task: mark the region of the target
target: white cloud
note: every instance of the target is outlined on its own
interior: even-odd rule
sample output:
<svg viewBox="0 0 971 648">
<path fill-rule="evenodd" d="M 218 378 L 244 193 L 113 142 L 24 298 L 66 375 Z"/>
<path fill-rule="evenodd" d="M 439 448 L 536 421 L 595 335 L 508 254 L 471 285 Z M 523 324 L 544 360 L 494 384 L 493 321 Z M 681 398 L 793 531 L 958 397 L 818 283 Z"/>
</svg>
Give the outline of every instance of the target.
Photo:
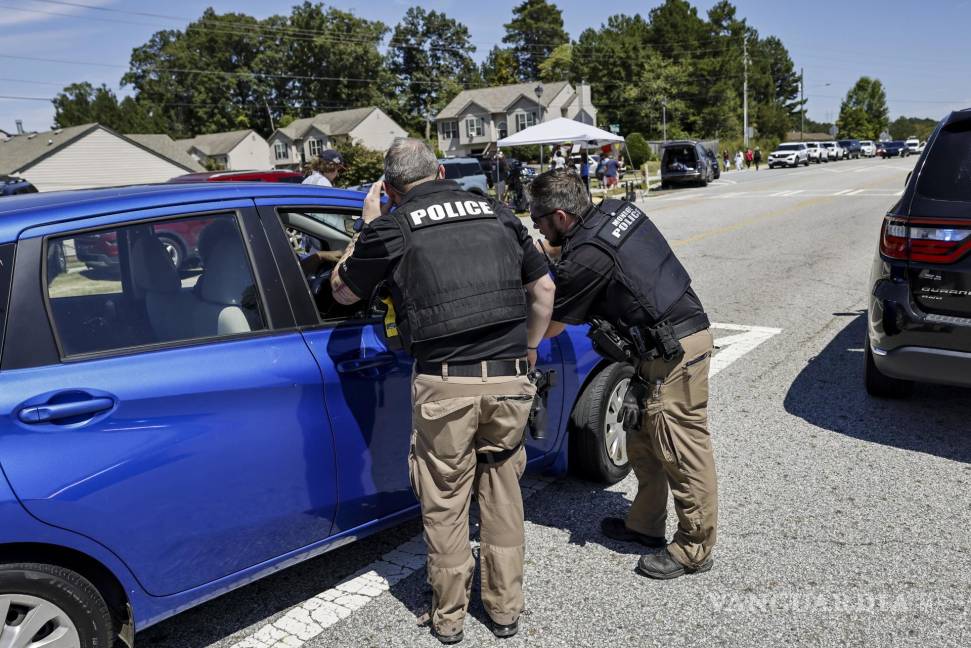
<svg viewBox="0 0 971 648">
<path fill-rule="evenodd" d="M 57 20 L 77 15 L 90 14 L 87 10 L 79 7 L 33 2 L 28 0 L 18 9 L 5 6 L 0 13 L 0 26 L 40 24 Z M 92 6 L 104 6 L 112 4 L 116 0 L 85 0 L 85 4 Z M 0 45 L 7 45 L 7 37 L 1 37 Z"/>
</svg>

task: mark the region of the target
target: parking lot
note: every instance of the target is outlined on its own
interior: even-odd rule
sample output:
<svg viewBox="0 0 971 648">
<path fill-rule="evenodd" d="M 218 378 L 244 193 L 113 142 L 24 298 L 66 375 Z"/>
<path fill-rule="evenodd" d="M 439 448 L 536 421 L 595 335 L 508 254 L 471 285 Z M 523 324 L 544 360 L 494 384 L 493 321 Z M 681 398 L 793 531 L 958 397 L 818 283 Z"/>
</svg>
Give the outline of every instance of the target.
<svg viewBox="0 0 971 648">
<path fill-rule="evenodd" d="M 675 247 L 714 323 L 718 348 L 713 365 L 710 411 L 720 482 L 720 524 L 713 571 L 669 582 L 651 581 L 633 572 L 639 548 L 607 540 L 597 530 L 601 516 L 623 514 L 637 486 L 631 477 L 607 489 L 571 478 L 525 481 L 527 552 L 523 630 L 504 646 L 778 646 L 791 644 L 829 646 L 971 646 L 971 514 L 967 502 L 971 477 L 970 407 L 967 390 L 921 385 L 909 401 L 873 401 L 864 391 L 862 346 L 869 270 L 883 215 L 901 191 L 912 161 L 875 159 L 791 169 L 733 172 L 706 188 L 651 192 L 641 203 Z M 310 646 L 440 646 L 417 620 L 431 602 L 424 575 L 419 523 L 410 522 L 248 586 L 172 618 L 138 635 L 139 644 L 159 648 Z M 465 634 L 468 646 L 500 644 L 484 624 L 485 614 L 475 595 Z"/>
</svg>

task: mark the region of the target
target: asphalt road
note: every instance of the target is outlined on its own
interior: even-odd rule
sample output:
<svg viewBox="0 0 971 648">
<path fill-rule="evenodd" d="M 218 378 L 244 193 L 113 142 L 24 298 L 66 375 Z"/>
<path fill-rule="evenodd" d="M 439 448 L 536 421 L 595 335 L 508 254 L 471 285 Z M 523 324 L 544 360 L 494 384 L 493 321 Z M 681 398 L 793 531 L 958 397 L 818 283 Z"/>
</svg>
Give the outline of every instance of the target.
<svg viewBox="0 0 971 648">
<path fill-rule="evenodd" d="M 519 636 L 502 642 L 492 637 L 475 594 L 464 646 L 747 646 L 971 646 L 971 404 L 967 390 L 922 385 L 909 401 L 893 402 L 868 399 L 862 385 L 864 318 L 869 269 L 883 215 L 902 188 L 911 160 L 859 160 L 796 169 L 731 172 L 713 186 L 651 193 L 642 204 L 676 249 L 713 321 L 767 331 L 759 344 L 725 365 L 712 379 L 710 413 L 720 484 L 719 538 L 712 572 L 665 582 L 651 581 L 634 573 L 638 549 L 600 537 L 597 524 L 603 515 L 623 515 L 636 487 L 632 477 L 608 489 L 570 478 L 530 483 L 527 516 L 526 612 Z M 138 635 L 139 645 L 166 648 L 305 646 L 377 647 L 441 645 L 415 620 L 430 604 L 418 544 L 395 549 L 421 532 L 418 523 L 409 523 L 268 578 L 175 617 Z M 396 571 L 382 583 L 365 574 L 375 563 Z M 738 334 L 737 329 L 716 330 L 716 339 Z"/>
</svg>

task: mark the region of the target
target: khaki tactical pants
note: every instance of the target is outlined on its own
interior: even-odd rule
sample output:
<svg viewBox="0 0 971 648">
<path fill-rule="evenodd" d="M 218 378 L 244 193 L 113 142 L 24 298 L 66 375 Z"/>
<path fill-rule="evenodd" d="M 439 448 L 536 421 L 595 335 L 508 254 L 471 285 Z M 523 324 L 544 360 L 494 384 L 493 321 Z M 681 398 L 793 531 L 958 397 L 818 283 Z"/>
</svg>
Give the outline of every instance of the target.
<svg viewBox="0 0 971 648">
<path fill-rule="evenodd" d="M 678 529 L 668 550 L 674 559 L 687 567 L 696 568 L 708 559 L 715 543 L 718 508 L 716 471 L 711 441 L 707 426 L 708 377 L 713 339 L 708 329 L 681 339 L 686 354 L 679 360 L 671 363 L 658 359 L 642 363 L 638 372 L 648 383 L 648 394 L 641 429 L 627 432 L 627 448 L 629 459 L 638 480 L 638 491 L 627 517 L 626 526 L 632 530 L 652 536 L 664 537 L 667 512 L 667 496 L 670 487 L 678 520 Z"/>
<path fill-rule="evenodd" d="M 526 460 L 523 438 L 535 388 L 526 377 L 459 378 L 417 374 L 412 384 L 413 430 L 409 462 L 412 487 L 421 504 L 424 533 L 428 551 L 427 576 L 433 592 L 431 622 L 437 634 L 450 635 L 461 631 L 469 602 L 474 565 L 469 538 L 470 495 L 476 490 L 481 520 L 480 550 L 482 601 L 494 622 L 507 625 L 519 617 L 524 607 L 522 588 L 524 552 L 524 512 L 519 482 Z M 501 462 L 477 463 L 476 452 L 485 453 L 518 448 L 516 452 Z"/>
</svg>

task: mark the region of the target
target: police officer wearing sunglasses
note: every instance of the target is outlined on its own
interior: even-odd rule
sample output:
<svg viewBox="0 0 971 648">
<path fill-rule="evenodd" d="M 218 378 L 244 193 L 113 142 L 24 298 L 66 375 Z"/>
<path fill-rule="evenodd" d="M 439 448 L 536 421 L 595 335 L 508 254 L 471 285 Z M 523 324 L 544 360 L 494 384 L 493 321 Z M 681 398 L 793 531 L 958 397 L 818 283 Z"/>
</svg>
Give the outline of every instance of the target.
<svg viewBox="0 0 971 648">
<path fill-rule="evenodd" d="M 539 175 L 530 186 L 532 221 L 552 246 L 563 246 L 556 270 L 556 296 L 548 338 L 559 334 L 566 324 L 591 323 L 590 336 L 597 351 L 611 360 L 630 363 L 635 369 L 622 407 L 629 460 L 638 481 L 638 492 L 625 519 L 607 517 L 601 521 L 602 532 L 612 539 L 639 543 L 656 550 L 641 557 L 636 570 L 651 578 L 666 579 L 707 571 L 712 568 L 718 510 L 716 473 L 711 441 L 707 426 L 708 374 L 713 344 L 709 321 L 683 267 L 660 232 L 643 211 L 631 203 L 610 199 L 593 206 L 581 178 L 571 169 L 558 169 Z M 668 491 L 672 493 L 678 520 L 677 532 L 669 543 L 665 537 Z"/>
</svg>

